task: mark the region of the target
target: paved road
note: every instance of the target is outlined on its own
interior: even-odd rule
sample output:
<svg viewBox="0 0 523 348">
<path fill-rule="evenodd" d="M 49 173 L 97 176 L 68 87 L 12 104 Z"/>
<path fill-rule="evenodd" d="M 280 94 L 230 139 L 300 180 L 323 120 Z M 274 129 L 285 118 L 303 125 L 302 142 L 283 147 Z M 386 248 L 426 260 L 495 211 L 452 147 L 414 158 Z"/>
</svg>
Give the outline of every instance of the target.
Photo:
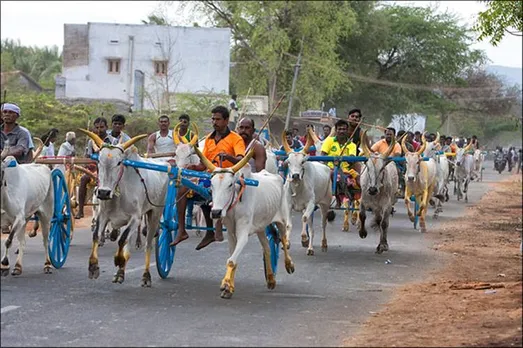
<svg viewBox="0 0 523 348">
<path fill-rule="evenodd" d="M 298 216 L 294 217 L 291 254 L 296 266 L 296 272 L 289 276 L 281 266 L 278 273 L 276 290 L 269 291 L 265 286 L 260 246 L 256 237 L 251 238 L 240 258 L 236 279 L 236 292 L 231 300 L 220 299 L 219 285 L 224 274 L 228 248 L 225 243 L 211 245 L 200 251 L 193 250 L 199 239 L 194 234 L 177 248 L 175 264 L 169 279 L 161 280 L 153 267 L 153 287 L 144 289 L 140 287 L 144 259 L 142 251 L 133 251 L 124 284 L 114 284 L 110 281 L 115 270 L 112 256 L 116 249 L 115 243 L 109 242 L 100 250 L 101 276 L 96 280 L 87 279 L 87 263 L 90 250 L 90 233 L 86 230 L 77 230 L 65 266 L 49 275 L 43 274 L 43 251 L 40 236 L 29 240 L 24 262 L 24 274 L 19 277 L 10 276 L 1 279 L 1 346 L 339 346 L 344 338 L 348 337 L 375 311 L 390 298 L 394 287 L 410 281 L 422 279 L 424 273 L 438 266 L 438 257 L 429 248 L 424 235 L 414 229 L 406 216 L 403 203 L 399 200 L 396 207 L 399 212 L 392 217 L 389 233 L 390 251 L 378 256 L 374 252 L 379 235 L 370 229 L 366 240 L 360 240 L 353 225 L 349 233 L 341 232 L 339 217 L 328 228 L 329 251 L 322 253 L 317 237 L 316 256 L 307 256 L 300 243 Z M 487 162 L 483 183 L 473 182 L 470 187 L 469 204 L 477 202 L 491 183 L 509 175 L 493 173 L 492 162 Z M 438 223 L 460 216 L 467 205 L 452 198 L 437 222 L 428 216 L 428 233 Z"/>
</svg>

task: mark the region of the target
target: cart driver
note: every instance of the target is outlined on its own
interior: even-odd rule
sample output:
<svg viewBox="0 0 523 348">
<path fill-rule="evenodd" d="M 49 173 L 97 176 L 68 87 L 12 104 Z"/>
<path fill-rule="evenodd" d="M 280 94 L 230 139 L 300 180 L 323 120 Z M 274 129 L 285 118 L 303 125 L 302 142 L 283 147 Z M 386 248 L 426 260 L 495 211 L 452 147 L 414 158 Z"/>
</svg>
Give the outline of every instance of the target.
<svg viewBox="0 0 523 348">
<path fill-rule="evenodd" d="M 203 155 L 210 161 L 217 166 L 224 168 L 231 167 L 242 159 L 245 153 L 245 145 L 242 137 L 228 127 L 229 119 L 229 110 L 223 106 L 218 106 L 211 110 L 211 121 L 214 129 L 215 130 L 206 137 L 203 151 Z M 190 237 L 185 230 L 185 221 L 187 202 L 187 194 L 189 189 L 181 185 L 177 193 L 177 217 L 179 222 L 178 233 L 171 246 L 174 246 Z M 195 249 L 200 250 L 215 241 L 223 241 L 223 236 L 221 222 L 218 220 L 215 233 L 211 230 L 207 230 L 205 235 Z M 207 204 L 200 206 L 205 216 L 208 227 L 212 227 L 212 221 L 210 217 L 210 206 Z M 187 165 L 188 170 L 204 171 L 207 169 L 203 163 Z"/>
<path fill-rule="evenodd" d="M 348 136 L 349 125 L 347 121 L 343 120 L 339 120 L 334 124 L 336 136 L 326 138 L 322 144 L 321 153 L 322 156 L 357 156 L 357 149 L 356 144 L 351 141 Z M 361 196 L 359 180 L 360 180 L 359 172 L 354 163 L 342 162 L 341 165 L 341 169 L 346 177 L 346 185 L 356 191 L 354 194 L 354 207 L 358 209 Z M 353 210 L 353 221 L 357 220 L 357 210 Z M 329 161 L 327 164 L 332 170 L 335 163 Z M 333 181 L 338 179 L 336 178 L 332 178 Z M 338 206 L 341 202 L 337 202 Z"/>
</svg>

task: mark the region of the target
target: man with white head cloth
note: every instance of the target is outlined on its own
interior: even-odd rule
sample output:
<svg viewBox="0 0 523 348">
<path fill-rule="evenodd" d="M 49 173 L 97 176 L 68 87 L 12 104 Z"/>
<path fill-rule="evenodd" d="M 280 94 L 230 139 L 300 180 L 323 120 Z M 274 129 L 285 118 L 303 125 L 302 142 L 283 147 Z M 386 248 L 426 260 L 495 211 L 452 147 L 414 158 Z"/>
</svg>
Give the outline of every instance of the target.
<svg viewBox="0 0 523 348">
<path fill-rule="evenodd" d="M 9 148 L 3 155 L 7 156 L 12 155 L 20 163 L 30 163 L 32 160 L 32 150 L 34 147 L 30 133 L 27 129 L 21 126 L 16 122 L 21 113 L 20 109 L 16 104 L 8 103 L 4 103 L 2 106 L 2 119 L 3 123 L 1 127 L 1 131 L 0 150 L 4 150 L 4 146 Z"/>
<path fill-rule="evenodd" d="M 57 156 L 75 156 L 75 150 L 76 136 L 74 132 L 67 132 L 65 142 L 61 144 Z"/>
<path fill-rule="evenodd" d="M 76 154 L 75 150 L 76 136 L 74 132 L 67 132 L 66 135 L 66 142 L 62 143 L 59 149 L 57 156 L 72 157 L 74 157 Z M 63 164 L 58 164 L 53 168 L 58 169 L 60 169 L 65 176 L 65 168 Z"/>
</svg>

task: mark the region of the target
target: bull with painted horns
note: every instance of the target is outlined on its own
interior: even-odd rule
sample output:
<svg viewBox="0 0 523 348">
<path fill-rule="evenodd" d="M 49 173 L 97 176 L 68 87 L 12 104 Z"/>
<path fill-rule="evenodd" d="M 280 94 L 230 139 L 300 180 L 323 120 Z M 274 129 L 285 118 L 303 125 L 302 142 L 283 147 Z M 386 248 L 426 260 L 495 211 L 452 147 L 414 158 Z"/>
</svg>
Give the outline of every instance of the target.
<svg viewBox="0 0 523 348">
<path fill-rule="evenodd" d="M 322 217 L 322 240 L 321 247 L 324 252 L 328 249 L 326 234 L 327 215 L 332 197 L 332 189 L 330 169 L 327 165 L 317 162 L 308 161 L 308 151 L 313 142 L 308 132 L 306 144 L 300 152 L 294 152 L 285 139 L 285 130 L 282 134 L 282 143 L 285 151 L 288 156 L 284 163 L 288 166 L 288 170 L 287 179 L 284 186 L 284 190 L 287 198 L 286 203 L 295 211 L 302 213 L 302 229 L 301 234 L 302 246 L 307 248 L 307 255 L 314 255 L 313 242 L 314 234 L 314 230 L 312 222 L 312 215 L 316 206 L 319 206 Z M 287 227 L 288 241 L 290 232 L 292 229 L 292 222 L 289 214 L 288 220 L 289 224 Z M 310 234 L 310 238 L 307 238 L 306 227 L 308 227 Z M 290 247 L 287 243 L 286 247 Z"/>
<path fill-rule="evenodd" d="M 439 213 L 443 211 L 442 204 L 449 200 L 448 191 L 449 162 L 445 154 L 436 154 L 440 147 L 439 143 L 440 135 L 438 131 L 434 141 L 428 143 L 424 152 L 424 156 L 433 158 L 436 164 L 436 184 L 433 197 L 429 198 L 429 203 L 436 208 L 433 217 L 438 219 Z"/>
<path fill-rule="evenodd" d="M 220 284 L 221 298 L 230 298 L 235 290 L 235 275 L 238 264 L 238 257 L 247 243 L 249 235 L 256 234 L 263 248 L 267 286 L 270 290 L 275 288 L 276 282 L 270 261 L 270 247 L 264 230 L 270 224 L 275 223 L 280 234 L 280 238 L 285 245 L 287 234 L 283 232 L 289 224 L 287 220 L 291 214 L 286 209 L 283 199 L 283 180 L 279 175 L 269 173 L 266 169 L 256 173 L 252 173 L 248 162 L 254 154 L 254 149 L 250 150 L 245 157 L 232 167 L 228 168 L 221 168 L 214 165 L 194 145 L 194 150 L 202 162 L 211 173 L 212 208 L 211 215 L 213 219 L 221 219 L 227 228 L 230 257 L 227 259 L 225 276 Z M 287 249 L 284 247 L 285 267 L 288 273 L 294 273 L 294 265 Z M 246 186 L 244 179 L 252 179 L 258 181 L 258 187 Z"/>
<path fill-rule="evenodd" d="M 128 240 L 133 233 L 137 232 L 142 216 L 146 215 L 147 234 L 145 252 L 145 268 L 142 278 L 141 285 L 145 287 L 151 287 L 150 260 L 153 240 L 160 222 L 167 189 L 168 177 L 165 173 L 149 170 L 140 170 L 123 164 L 124 160 L 152 162 L 152 160 L 144 159 L 138 155 L 136 147 L 132 147 L 136 142 L 147 137 L 146 133 L 136 136 L 126 142 L 115 145 L 106 144 L 96 133 L 83 129 L 78 130 L 89 136 L 100 149 L 98 161 L 98 181 L 97 197 L 99 201 L 99 212 L 95 225 L 91 253 L 89 258 L 88 275 L 90 279 L 98 278 L 100 271 L 98 263 L 98 253 L 99 233 L 104 231 L 109 221 L 114 229 L 125 227 L 118 240 L 118 248 L 113 260 L 118 269 L 113 278 L 113 283 L 123 283 L 125 275 L 125 271 L 130 255 Z"/>
<path fill-rule="evenodd" d="M 473 175 L 474 169 L 474 159 L 473 154 L 468 153 L 472 147 L 472 143 L 469 143 L 466 147 L 462 148 L 458 148 L 456 153 L 455 168 L 455 175 L 456 179 L 455 182 L 457 197 L 458 200 L 462 199 L 464 194 L 465 202 L 468 202 L 468 187 Z"/>
<path fill-rule="evenodd" d="M 387 159 L 393 150 L 396 143 L 394 137 L 385 154 L 373 154 L 368 145 L 367 134 L 367 129 L 362 133 L 361 140 L 361 146 L 364 156 L 369 159 L 363 164 L 362 173 L 360 181 L 362 193 L 359 218 L 360 222 L 359 236 L 366 239 L 367 231 L 365 227 L 366 215 L 366 210 L 370 207 L 374 216 L 372 227 L 380 231 L 380 241 L 376 249 L 376 253 L 380 254 L 389 249 L 387 237 L 390 216 L 394 205 L 396 201 L 396 193 L 398 189 L 399 183 L 398 171 L 394 162 Z"/>
<path fill-rule="evenodd" d="M 426 224 L 425 219 L 429 198 L 432 197 L 436 184 L 436 163 L 432 158 L 427 161 L 423 160 L 422 155 L 426 148 L 427 142 L 424 135 L 422 135 L 422 146 L 415 152 L 410 152 L 405 145 L 406 137 L 404 137 L 401 143 L 402 149 L 405 154 L 406 165 L 405 180 L 405 193 L 404 198 L 409 218 L 413 223 L 415 218 L 410 206 L 410 198 L 413 194 L 420 207 L 418 213 L 420 220 L 420 224 L 421 232 L 426 232 Z"/>
</svg>

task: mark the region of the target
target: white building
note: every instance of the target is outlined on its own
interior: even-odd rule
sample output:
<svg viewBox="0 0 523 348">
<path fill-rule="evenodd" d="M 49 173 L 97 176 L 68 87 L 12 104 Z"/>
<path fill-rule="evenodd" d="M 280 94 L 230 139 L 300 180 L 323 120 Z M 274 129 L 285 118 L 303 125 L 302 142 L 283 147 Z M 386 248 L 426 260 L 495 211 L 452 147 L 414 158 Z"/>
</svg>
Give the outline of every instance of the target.
<svg viewBox="0 0 523 348">
<path fill-rule="evenodd" d="M 75 99 L 114 100 L 133 105 L 134 110 L 174 108 L 173 93 L 213 93 L 228 94 L 230 58 L 230 29 L 226 28 L 178 27 L 151 25 L 139 25 L 96 23 L 86 24 L 65 24 L 62 75 L 56 78 L 56 99 Z"/>
</svg>

